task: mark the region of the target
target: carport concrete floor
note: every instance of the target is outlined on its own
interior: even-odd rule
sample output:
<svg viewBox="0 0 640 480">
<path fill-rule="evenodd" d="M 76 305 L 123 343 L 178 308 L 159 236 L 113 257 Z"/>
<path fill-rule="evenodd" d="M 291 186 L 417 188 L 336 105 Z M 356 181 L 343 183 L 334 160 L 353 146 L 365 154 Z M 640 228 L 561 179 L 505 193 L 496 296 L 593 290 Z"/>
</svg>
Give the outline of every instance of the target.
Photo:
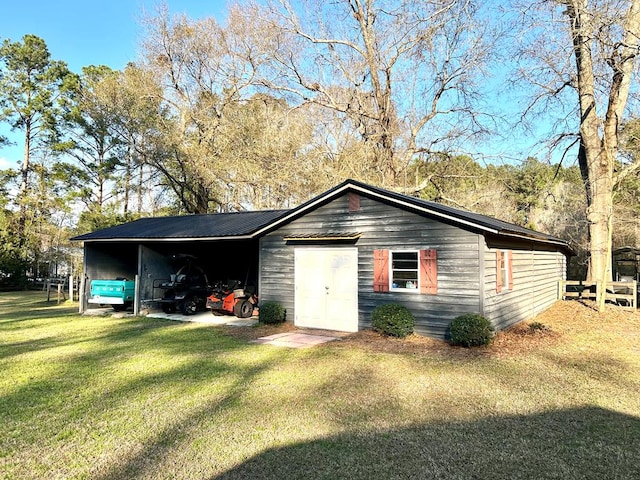
<svg viewBox="0 0 640 480">
<path fill-rule="evenodd" d="M 298 348 L 306 348 L 332 341 L 337 340 L 349 334 L 343 332 L 323 331 L 322 330 L 317 333 L 312 333 L 306 330 L 291 332 L 286 332 L 262 337 L 252 341 L 250 343 L 270 345 L 279 347 Z M 159 311 L 152 311 L 145 316 L 152 318 L 159 318 L 185 322 L 191 322 L 242 327 L 247 326 L 252 326 L 258 323 L 258 316 L 255 315 L 249 318 L 243 319 L 228 315 L 212 315 L 210 311 L 196 313 L 195 315 L 186 316 L 180 313 L 166 313 Z M 123 317 L 129 315 L 133 316 L 132 312 L 116 312 L 109 308 L 96 308 L 85 311 L 85 315 L 89 315 Z"/>
<path fill-rule="evenodd" d="M 152 318 L 160 318 L 186 322 L 191 322 L 212 324 L 219 325 L 242 326 L 250 326 L 255 325 L 258 321 L 258 317 L 254 316 L 242 319 L 229 315 L 212 315 L 208 309 L 206 312 L 201 312 L 187 316 L 180 313 L 151 312 L 146 316 Z"/>
</svg>

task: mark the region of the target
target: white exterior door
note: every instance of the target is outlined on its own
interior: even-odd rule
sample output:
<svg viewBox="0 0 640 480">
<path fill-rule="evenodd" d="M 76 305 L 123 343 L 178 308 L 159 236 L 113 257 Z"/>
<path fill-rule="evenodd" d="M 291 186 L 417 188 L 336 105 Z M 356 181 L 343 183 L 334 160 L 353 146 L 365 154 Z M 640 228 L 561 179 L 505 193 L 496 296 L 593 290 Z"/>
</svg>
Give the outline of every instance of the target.
<svg viewBox="0 0 640 480">
<path fill-rule="evenodd" d="M 358 277 L 357 273 L 358 261 L 357 248 L 296 248 L 294 253 L 295 261 L 295 315 L 294 324 L 299 327 L 315 328 L 340 331 L 353 332 L 358 331 Z"/>
</svg>

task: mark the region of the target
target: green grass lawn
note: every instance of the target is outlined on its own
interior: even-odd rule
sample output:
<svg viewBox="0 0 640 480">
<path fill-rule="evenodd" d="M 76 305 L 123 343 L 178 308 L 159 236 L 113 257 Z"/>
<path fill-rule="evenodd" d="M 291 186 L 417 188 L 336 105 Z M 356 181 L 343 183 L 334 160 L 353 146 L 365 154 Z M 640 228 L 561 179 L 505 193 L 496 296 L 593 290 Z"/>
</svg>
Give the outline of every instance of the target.
<svg viewBox="0 0 640 480">
<path fill-rule="evenodd" d="M 612 316 L 592 314 L 578 318 L 576 314 L 543 318 L 554 334 L 529 339 L 525 333 L 507 335 L 490 348 L 473 352 L 444 346 L 389 340 L 392 349 L 356 338 L 299 351 L 253 344 L 221 327 L 141 318 L 80 317 L 75 306 L 48 304 L 42 292 L 0 294 L 0 477 L 9 479 L 54 478 L 126 479 L 131 478 L 168 479 L 324 478 L 509 479 L 551 478 L 566 479 L 640 478 L 640 322 L 638 314 Z"/>
</svg>

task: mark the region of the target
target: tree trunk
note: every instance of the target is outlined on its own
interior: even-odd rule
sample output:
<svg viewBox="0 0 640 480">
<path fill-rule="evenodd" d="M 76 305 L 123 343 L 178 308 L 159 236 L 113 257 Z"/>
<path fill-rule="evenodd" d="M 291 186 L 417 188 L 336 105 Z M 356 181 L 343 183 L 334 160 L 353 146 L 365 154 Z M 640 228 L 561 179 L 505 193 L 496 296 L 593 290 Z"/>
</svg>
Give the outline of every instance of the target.
<svg viewBox="0 0 640 480">
<path fill-rule="evenodd" d="M 625 32 L 624 41 L 617 44 L 606 60 L 613 73 L 611 80 L 606 113 L 603 122 L 598 118 L 595 90 L 595 72 L 592 55 L 592 48 L 596 26 L 593 22 L 598 17 L 590 12 L 588 0 L 571 0 L 566 2 L 566 13 L 570 21 L 576 67 L 580 112 L 580 149 L 578 157 L 581 173 L 585 183 L 589 229 L 590 255 L 587 280 L 600 282 L 596 301 L 600 312 L 604 310 L 606 295 L 606 284 L 612 280 L 611 259 L 612 241 L 614 169 L 618 148 L 619 127 L 627 102 L 633 68 L 638 49 L 640 30 L 640 0 L 633 0 L 621 24 Z"/>
<path fill-rule="evenodd" d="M 365 48 L 363 53 L 370 77 L 372 91 L 377 119 L 373 132 L 377 146 L 376 152 L 378 165 L 383 177 L 384 186 L 391 187 L 395 185 L 397 173 L 394 162 L 394 140 L 392 130 L 391 72 L 389 66 L 383 67 L 379 58 L 380 52 L 380 47 L 377 42 L 374 24 L 376 17 L 374 2 L 365 0 L 364 4 L 356 2 L 352 5 L 354 16 L 359 24 L 362 38 Z"/>
<path fill-rule="evenodd" d="M 143 193 L 144 164 L 142 162 L 139 166 L 137 187 L 137 213 L 140 214 L 142 213 Z M 152 208 L 156 208 L 153 206 L 152 204 Z"/>
<path fill-rule="evenodd" d="M 127 158 L 126 163 L 124 183 L 123 213 L 125 217 L 128 213 L 129 209 L 129 198 L 130 194 L 131 182 L 132 172 L 131 174 L 132 166 L 132 151 L 131 147 L 129 147 L 126 154 Z"/>
<path fill-rule="evenodd" d="M 598 282 L 601 287 L 598 292 L 597 301 L 599 310 L 603 312 L 606 298 L 606 284 L 612 281 L 611 257 L 612 245 L 613 199 L 613 162 L 608 160 L 605 149 L 601 148 L 589 163 L 590 180 L 586 185 L 588 192 L 587 218 L 589 225 L 590 256 L 587 280 Z"/>
<path fill-rule="evenodd" d="M 25 123 L 25 140 L 23 162 L 21 170 L 20 201 L 20 209 L 18 229 L 19 245 L 23 246 L 26 242 L 25 234 L 26 218 L 26 202 L 28 191 L 28 179 L 30 167 L 31 133 L 31 123 L 28 119 Z"/>
<path fill-rule="evenodd" d="M 97 181 L 98 185 L 97 198 L 96 202 L 98 211 L 101 215 L 103 213 L 104 193 L 104 187 L 106 182 L 104 172 L 104 154 L 101 149 L 98 155 L 98 170 Z"/>
</svg>

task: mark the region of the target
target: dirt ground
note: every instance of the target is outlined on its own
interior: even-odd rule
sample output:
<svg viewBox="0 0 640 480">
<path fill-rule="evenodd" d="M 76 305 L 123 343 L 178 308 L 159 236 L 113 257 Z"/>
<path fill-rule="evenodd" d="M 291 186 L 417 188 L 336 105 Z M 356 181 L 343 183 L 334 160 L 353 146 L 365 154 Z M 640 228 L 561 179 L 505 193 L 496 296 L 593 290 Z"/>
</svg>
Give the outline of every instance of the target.
<svg viewBox="0 0 640 480">
<path fill-rule="evenodd" d="M 605 312 L 599 313 L 592 302 L 576 301 L 558 301 L 551 308 L 534 318 L 516 325 L 502 332 L 498 332 L 489 346 L 469 349 L 460 347 L 453 347 L 446 342 L 418 335 L 411 335 L 404 339 L 386 337 L 371 330 L 365 330 L 352 334 L 338 334 L 342 340 L 318 348 L 360 348 L 378 352 L 401 353 L 430 353 L 449 356 L 501 356 L 518 355 L 553 345 L 561 345 L 572 340 L 577 335 L 597 336 L 598 343 L 611 343 L 612 347 L 622 341 L 640 343 L 640 312 L 607 305 Z M 229 335 L 248 340 L 279 333 L 298 330 L 290 322 L 279 325 L 259 325 L 255 327 L 223 327 Z M 311 333 L 322 334 L 315 330 Z"/>
</svg>

